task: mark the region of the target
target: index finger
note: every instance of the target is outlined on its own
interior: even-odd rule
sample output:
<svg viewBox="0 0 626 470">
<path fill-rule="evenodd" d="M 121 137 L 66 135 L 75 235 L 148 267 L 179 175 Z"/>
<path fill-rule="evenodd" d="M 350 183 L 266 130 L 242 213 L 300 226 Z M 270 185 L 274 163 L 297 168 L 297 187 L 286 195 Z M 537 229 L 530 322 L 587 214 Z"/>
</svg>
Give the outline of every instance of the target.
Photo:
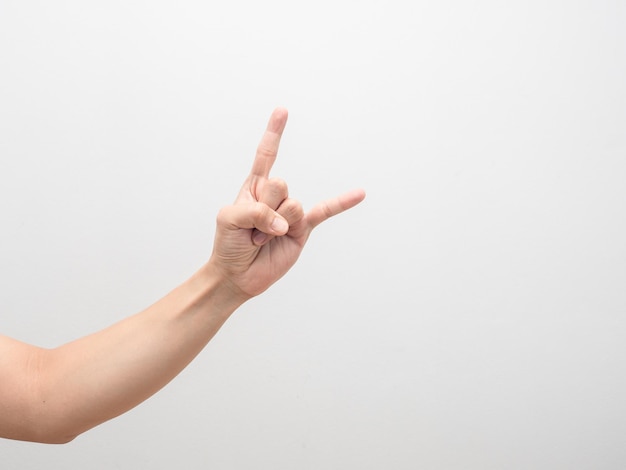
<svg viewBox="0 0 626 470">
<path fill-rule="evenodd" d="M 270 118 L 265 132 L 258 146 L 254 162 L 252 167 L 251 174 L 257 176 L 268 178 L 269 174 L 277 155 L 281 137 L 287 121 L 288 113 L 285 108 L 276 108 L 273 112 Z"/>
</svg>

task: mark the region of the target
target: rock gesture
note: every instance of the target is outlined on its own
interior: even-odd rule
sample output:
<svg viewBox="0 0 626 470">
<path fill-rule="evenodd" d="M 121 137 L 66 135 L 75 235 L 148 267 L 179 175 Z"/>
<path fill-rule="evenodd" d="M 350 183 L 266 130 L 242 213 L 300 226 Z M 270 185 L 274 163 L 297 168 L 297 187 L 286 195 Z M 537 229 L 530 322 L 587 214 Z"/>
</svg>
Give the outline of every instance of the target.
<svg viewBox="0 0 626 470">
<path fill-rule="evenodd" d="M 233 205 L 223 208 L 218 215 L 216 236 L 213 254 L 211 261 L 220 271 L 242 297 L 247 298 L 260 294 L 289 270 L 296 261 L 313 229 L 327 219 L 355 206 L 365 198 L 363 190 L 354 190 L 320 203 L 305 214 L 299 201 L 290 197 L 287 185 L 282 179 L 270 178 L 270 172 L 276 159 L 282 134 L 287 121 L 287 110 L 278 107 L 271 115 L 267 128 L 258 147 L 251 171 L 244 183 Z"/>
<path fill-rule="evenodd" d="M 246 300 L 261 293 L 288 271 L 296 261 L 313 229 L 329 218 L 358 204 L 366 196 L 362 190 L 356 190 L 318 204 L 305 214 L 299 202 L 289 197 L 285 181 L 269 177 L 287 119 L 286 109 L 275 109 L 258 149 L 251 171 L 234 203 L 219 212 L 213 253 L 208 262 L 184 283 L 143 311 L 102 330 L 52 349 L 41 348 L 0 335 L 0 437 L 50 443 L 66 443 L 85 431 L 134 407 L 156 392 L 172 379 L 197 355 L 234 311 Z"/>
</svg>

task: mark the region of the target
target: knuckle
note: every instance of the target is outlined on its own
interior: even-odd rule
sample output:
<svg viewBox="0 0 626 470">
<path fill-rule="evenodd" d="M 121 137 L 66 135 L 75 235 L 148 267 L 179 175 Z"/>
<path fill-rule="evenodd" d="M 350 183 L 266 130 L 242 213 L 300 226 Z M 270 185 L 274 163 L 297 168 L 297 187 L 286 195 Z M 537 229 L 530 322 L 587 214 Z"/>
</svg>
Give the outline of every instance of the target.
<svg viewBox="0 0 626 470">
<path fill-rule="evenodd" d="M 258 202 L 253 205 L 252 210 L 254 220 L 258 222 L 264 222 L 268 217 L 269 207 L 263 203 Z"/>
<path fill-rule="evenodd" d="M 291 224 L 296 222 L 300 220 L 304 217 L 304 211 L 300 202 L 296 200 L 292 199 L 287 199 L 281 206 L 278 212 Z"/>
<path fill-rule="evenodd" d="M 278 178 L 272 178 L 267 182 L 268 188 L 272 194 L 285 198 L 288 194 L 288 186 L 286 182 L 282 179 Z"/>
<path fill-rule="evenodd" d="M 289 213 L 294 216 L 304 215 L 304 212 L 302 206 L 300 202 L 296 200 L 289 200 L 287 205 Z"/>
<path fill-rule="evenodd" d="M 262 143 L 258 145 L 257 150 L 257 155 L 261 157 L 267 157 L 272 158 L 276 155 L 276 151 L 273 147 Z"/>
<path fill-rule="evenodd" d="M 329 218 L 333 216 L 333 211 L 327 201 L 326 201 L 321 204 L 321 208 L 322 212 L 326 218 Z"/>
<path fill-rule="evenodd" d="M 218 212 L 216 218 L 216 222 L 218 225 L 222 225 L 226 224 L 229 218 L 230 206 L 225 206 L 227 207 L 222 207 Z"/>
</svg>

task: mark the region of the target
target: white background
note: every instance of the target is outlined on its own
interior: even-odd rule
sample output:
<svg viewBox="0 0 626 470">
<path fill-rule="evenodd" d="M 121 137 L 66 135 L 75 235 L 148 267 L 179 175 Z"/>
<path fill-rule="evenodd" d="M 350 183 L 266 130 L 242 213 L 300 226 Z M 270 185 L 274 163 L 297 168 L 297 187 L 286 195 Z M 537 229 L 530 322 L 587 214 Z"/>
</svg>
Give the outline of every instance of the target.
<svg viewBox="0 0 626 470">
<path fill-rule="evenodd" d="M 151 304 L 194 272 L 209 256 L 217 209 L 233 200 L 247 172 L 270 111 L 280 104 L 291 112 L 275 171 L 306 206 L 356 186 L 368 190 L 363 205 L 319 228 L 296 268 L 276 286 L 238 311 L 191 366 L 161 392 L 136 409 L 60 447 L 0 440 L 0 468 L 12 469 L 624 469 L 626 463 L 626 4 L 619 0 L 497 2 L 481 1 L 202 1 L 0 1 L 0 332 L 48 348 L 104 327 Z"/>
</svg>

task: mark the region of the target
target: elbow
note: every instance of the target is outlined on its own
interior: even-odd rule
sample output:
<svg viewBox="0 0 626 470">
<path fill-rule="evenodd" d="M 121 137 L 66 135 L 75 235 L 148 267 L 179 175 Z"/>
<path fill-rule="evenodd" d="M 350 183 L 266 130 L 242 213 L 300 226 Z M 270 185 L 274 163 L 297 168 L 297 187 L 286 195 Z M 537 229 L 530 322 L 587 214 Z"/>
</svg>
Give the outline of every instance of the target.
<svg viewBox="0 0 626 470">
<path fill-rule="evenodd" d="M 17 351 L 15 365 L 4 374 L 8 376 L 8 384 L 5 388 L 3 382 L 0 387 L 0 438 L 4 438 L 32 442 L 52 444 L 66 444 L 73 440 L 86 429 L 83 422 L 76 419 L 76 412 L 72 413 L 71 399 L 60 394 L 56 390 L 59 379 L 51 376 L 48 362 L 49 350 L 18 344 L 21 349 Z"/>
<path fill-rule="evenodd" d="M 36 435 L 30 438 L 19 439 L 22 440 L 27 441 L 44 444 L 55 444 L 53 445 L 67 444 L 73 441 L 77 436 L 53 435 Z"/>
<path fill-rule="evenodd" d="M 40 443 L 49 444 L 54 444 L 58 445 L 63 444 L 67 444 L 73 441 L 77 436 L 73 435 L 73 436 L 58 435 L 60 436 L 52 435 L 54 436 L 50 436 L 43 440 L 39 441 Z"/>
<path fill-rule="evenodd" d="M 38 412 L 31 415 L 33 418 L 28 426 L 29 440 L 34 442 L 46 444 L 66 444 L 71 442 L 86 430 L 86 428 L 80 428 L 80 424 L 72 415 L 66 407 L 62 406 L 51 406 L 47 404 L 43 407 L 39 407 Z"/>
<path fill-rule="evenodd" d="M 71 431 L 58 425 L 58 423 L 52 424 L 45 419 L 33 420 L 27 425 L 16 431 L 13 436 L 8 436 L 15 439 L 25 441 L 44 444 L 66 444 L 71 442 L 81 433 Z"/>
<path fill-rule="evenodd" d="M 45 429 L 44 426 L 33 425 L 26 428 L 21 426 L 21 429 L 15 429 L 11 432 L 6 433 L 2 436 L 10 439 L 45 444 L 67 444 L 74 440 L 79 434 L 63 432 L 59 430 Z"/>
<path fill-rule="evenodd" d="M 25 407 L 21 440 L 46 444 L 66 444 L 72 441 L 81 433 L 70 416 L 67 400 L 59 400 L 50 384 L 56 382 L 49 379 L 47 372 L 51 368 L 44 362 L 48 355 L 48 351 L 39 348 L 37 358 L 31 361 L 33 369 L 30 374 L 31 380 L 28 389 L 29 393 L 25 393 Z"/>
<path fill-rule="evenodd" d="M 32 437 L 36 438 L 32 441 L 44 444 L 53 444 L 58 445 L 63 444 L 67 444 L 73 441 L 79 434 L 71 434 L 55 431 L 50 431 L 48 432 L 41 432 L 37 433 Z"/>
</svg>

